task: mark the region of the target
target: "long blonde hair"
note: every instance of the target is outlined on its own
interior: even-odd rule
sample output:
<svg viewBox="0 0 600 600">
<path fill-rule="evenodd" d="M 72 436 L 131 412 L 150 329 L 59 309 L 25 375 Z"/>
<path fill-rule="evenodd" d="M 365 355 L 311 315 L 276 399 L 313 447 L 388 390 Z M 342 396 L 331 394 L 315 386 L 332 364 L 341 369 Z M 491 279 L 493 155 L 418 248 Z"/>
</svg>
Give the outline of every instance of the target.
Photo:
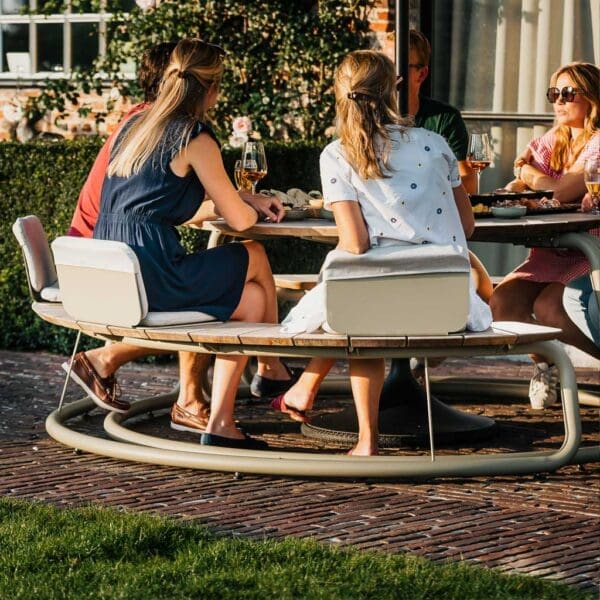
<svg viewBox="0 0 600 600">
<path fill-rule="evenodd" d="M 600 128 L 600 69 L 593 63 L 575 62 L 566 65 L 557 70 L 551 77 L 551 86 L 555 86 L 559 76 L 565 74 L 572 80 L 580 95 L 588 101 L 590 106 L 584 121 L 584 131 L 576 140 L 571 149 L 570 145 L 572 141 L 570 127 L 565 125 L 560 126 L 555 130 L 556 139 L 552 152 L 550 164 L 551 169 L 559 173 L 573 164 L 589 140 Z"/>
<path fill-rule="evenodd" d="M 411 121 L 402 118 L 398 112 L 395 69 L 391 60 L 380 52 L 369 50 L 358 50 L 348 54 L 339 66 L 335 75 L 336 119 L 336 132 L 342 144 L 348 161 L 363 179 L 387 177 L 385 171 L 389 171 L 389 156 L 391 148 L 390 133 L 385 126 L 394 124 L 408 127 Z"/>
<path fill-rule="evenodd" d="M 138 172 L 162 141 L 167 126 L 176 119 L 183 119 L 184 127 L 178 136 L 162 145 L 161 151 L 172 154 L 186 147 L 194 127 L 198 122 L 205 119 L 205 100 L 211 88 L 218 87 L 222 76 L 224 52 L 220 47 L 195 38 L 188 38 L 180 41 L 174 49 L 169 63 L 165 71 L 156 100 L 150 108 L 145 111 L 118 137 L 108 169 L 106 174 L 127 177 Z"/>
</svg>

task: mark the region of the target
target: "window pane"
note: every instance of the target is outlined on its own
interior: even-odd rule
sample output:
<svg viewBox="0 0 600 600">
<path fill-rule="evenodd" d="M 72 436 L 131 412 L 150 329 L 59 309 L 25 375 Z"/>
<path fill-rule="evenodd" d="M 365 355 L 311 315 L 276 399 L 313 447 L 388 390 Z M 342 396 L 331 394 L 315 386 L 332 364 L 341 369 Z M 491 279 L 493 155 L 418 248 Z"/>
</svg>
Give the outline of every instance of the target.
<svg viewBox="0 0 600 600">
<path fill-rule="evenodd" d="M 27 7 L 28 3 L 28 0 L 1 0 L 0 5 L 0 12 L 3 14 L 20 14 L 23 8 Z"/>
<path fill-rule="evenodd" d="M 114 11 L 118 11 L 127 12 L 131 11 L 136 5 L 135 0 L 113 0 L 110 4 L 110 8 Z"/>
<path fill-rule="evenodd" d="M 77 12 L 82 13 L 94 13 L 98 11 L 94 9 L 92 5 L 92 1 L 90 0 L 86 0 L 84 1 L 82 0 L 78 3 L 77 8 Z"/>
<path fill-rule="evenodd" d="M 92 66 L 93 62 L 98 56 L 98 23 L 73 23 L 72 28 L 72 64 L 73 68 L 77 67 L 82 68 L 88 68 Z"/>
<path fill-rule="evenodd" d="M 63 26 L 60 24 L 44 24 L 38 26 L 38 71 L 59 71 L 63 70 Z"/>
<path fill-rule="evenodd" d="M 3 51 L 2 56 L 2 71 L 8 71 L 7 53 L 19 52 L 22 53 L 27 53 L 29 49 L 29 26 L 26 24 L 6 24 L 1 26 L 0 33 Z M 18 59 L 15 66 L 19 71 L 23 69 L 17 68 L 23 63 Z"/>
</svg>

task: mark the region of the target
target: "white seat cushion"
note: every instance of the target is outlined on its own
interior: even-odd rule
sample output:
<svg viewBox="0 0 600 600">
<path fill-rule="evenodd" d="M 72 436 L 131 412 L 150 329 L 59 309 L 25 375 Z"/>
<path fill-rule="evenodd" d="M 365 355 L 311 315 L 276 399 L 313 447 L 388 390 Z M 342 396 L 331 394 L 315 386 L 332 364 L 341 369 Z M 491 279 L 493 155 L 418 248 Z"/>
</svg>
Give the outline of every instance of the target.
<svg viewBox="0 0 600 600">
<path fill-rule="evenodd" d="M 216 318 L 205 313 L 194 311 L 180 311 L 176 312 L 148 312 L 145 318 L 139 323 L 138 327 L 157 327 L 173 325 L 200 323 L 216 321 Z"/>
<path fill-rule="evenodd" d="M 57 284 L 51 286 L 45 287 L 41 290 L 40 295 L 43 300 L 50 302 L 61 302 L 60 290 Z"/>
</svg>

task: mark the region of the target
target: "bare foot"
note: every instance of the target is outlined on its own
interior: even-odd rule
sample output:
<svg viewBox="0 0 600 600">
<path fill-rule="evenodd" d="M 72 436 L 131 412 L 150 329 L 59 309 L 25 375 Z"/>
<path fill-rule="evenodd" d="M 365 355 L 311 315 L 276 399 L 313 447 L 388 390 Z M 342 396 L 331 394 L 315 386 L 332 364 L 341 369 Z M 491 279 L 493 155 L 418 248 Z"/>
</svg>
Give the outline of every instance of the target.
<svg viewBox="0 0 600 600">
<path fill-rule="evenodd" d="M 291 377 L 289 372 L 284 364 L 280 361 L 275 361 L 266 363 L 260 362 L 257 369 L 257 374 L 272 380 L 281 381 L 288 381 Z"/>
<path fill-rule="evenodd" d="M 245 439 L 246 436 L 237 428 L 235 424 L 220 424 L 222 425 L 209 423 L 206 428 L 205 432 L 217 435 L 223 437 L 234 439 Z"/>
<path fill-rule="evenodd" d="M 377 447 L 370 446 L 357 444 L 354 448 L 350 449 L 347 453 L 348 456 L 374 456 L 379 454 Z"/>
<path fill-rule="evenodd" d="M 313 406 L 315 397 L 316 396 L 314 392 L 308 392 L 300 387 L 296 384 L 289 389 L 284 395 L 284 399 L 286 406 L 300 412 L 305 412 L 311 410 Z"/>
</svg>

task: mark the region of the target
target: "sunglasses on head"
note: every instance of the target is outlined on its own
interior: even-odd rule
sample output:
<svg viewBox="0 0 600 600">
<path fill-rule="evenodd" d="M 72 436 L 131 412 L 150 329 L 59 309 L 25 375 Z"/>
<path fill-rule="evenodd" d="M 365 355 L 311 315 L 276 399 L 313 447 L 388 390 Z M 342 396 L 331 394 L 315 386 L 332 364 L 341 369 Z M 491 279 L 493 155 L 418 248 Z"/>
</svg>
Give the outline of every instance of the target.
<svg viewBox="0 0 600 600">
<path fill-rule="evenodd" d="M 546 95 L 547 98 L 550 103 L 554 103 L 560 98 L 565 102 L 574 102 L 576 93 L 582 93 L 578 89 L 571 86 L 566 86 L 561 89 L 556 87 L 552 87 L 548 88 Z"/>
</svg>

